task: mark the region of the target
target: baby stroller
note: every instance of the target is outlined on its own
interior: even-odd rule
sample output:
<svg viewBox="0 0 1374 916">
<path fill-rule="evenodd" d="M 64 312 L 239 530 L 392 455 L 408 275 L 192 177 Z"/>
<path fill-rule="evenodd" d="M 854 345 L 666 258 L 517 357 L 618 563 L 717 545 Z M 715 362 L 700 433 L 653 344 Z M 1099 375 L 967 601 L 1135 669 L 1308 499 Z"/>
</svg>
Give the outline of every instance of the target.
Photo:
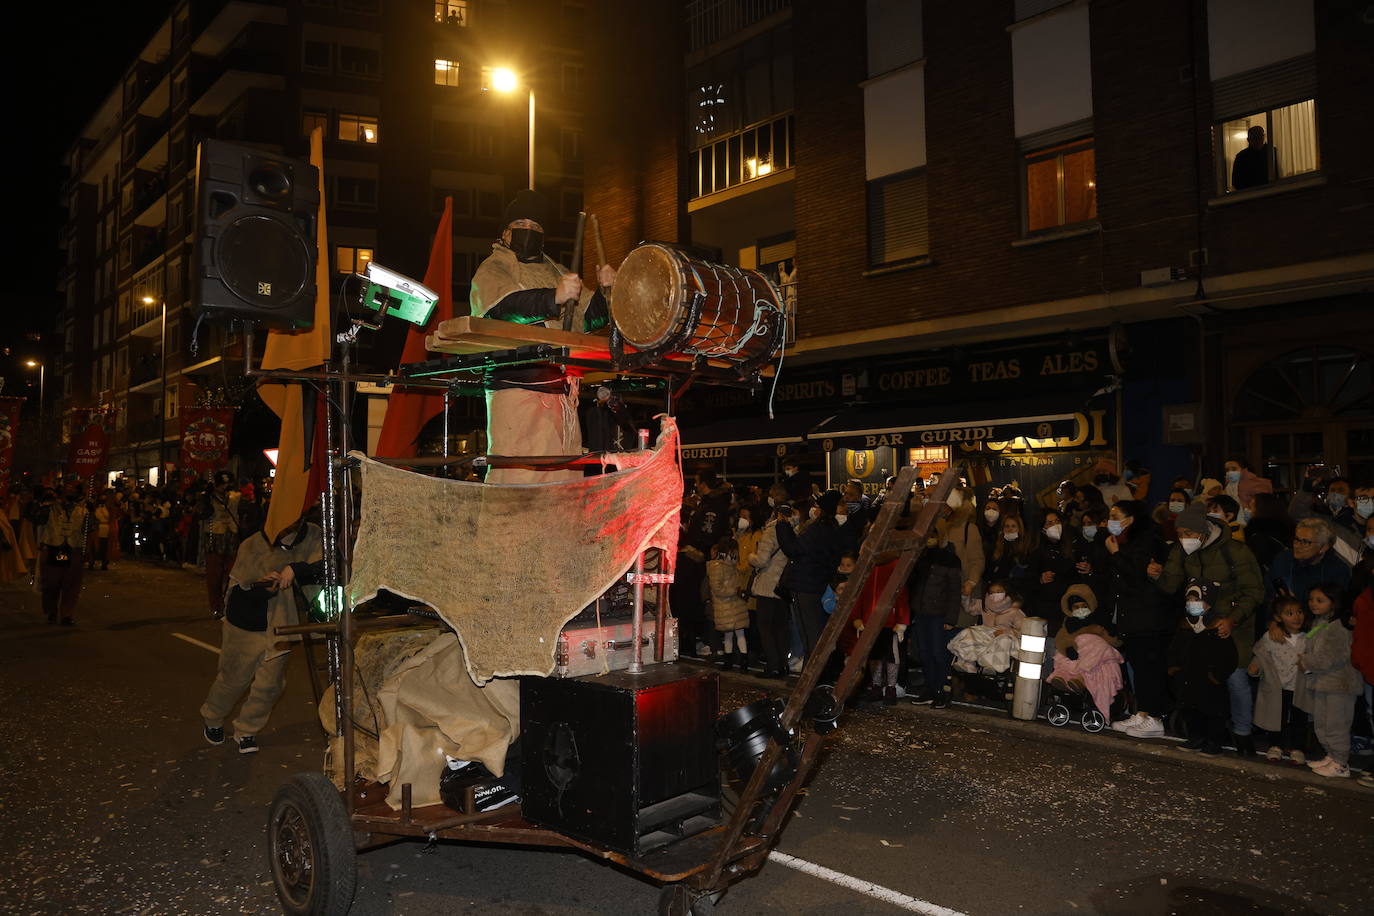
<svg viewBox="0 0 1374 916">
<path fill-rule="evenodd" d="M 1046 720 L 1054 727 L 1064 728 L 1075 721 L 1086 731 L 1094 734 L 1102 731 L 1109 722 L 1127 718 L 1134 713 L 1134 701 L 1128 688 L 1124 686 L 1113 696 L 1108 711 L 1100 710 L 1088 689 L 1079 680 L 1067 681 L 1061 678 L 1046 680 L 1043 690 L 1043 703 Z"/>
</svg>

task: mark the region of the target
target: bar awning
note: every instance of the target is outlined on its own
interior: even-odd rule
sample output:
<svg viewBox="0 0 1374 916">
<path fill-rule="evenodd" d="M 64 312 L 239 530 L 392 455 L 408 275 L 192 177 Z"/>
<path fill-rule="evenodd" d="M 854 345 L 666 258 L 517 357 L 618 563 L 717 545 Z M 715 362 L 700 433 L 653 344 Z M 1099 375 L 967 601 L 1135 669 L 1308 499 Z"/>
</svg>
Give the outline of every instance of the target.
<svg viewBox="0 0 1374 916">
<path fill-rule="evenodd" d="M 1076 428 L 1075 413 L 1086 398 L 1060 396 L 978 404 L 953 403 L 892 407 L 869 405 L 852 407 L 817 425 L 806 435 L 809 441 L 827 443 L 826 448 L 870 449 L 885 446 L 917 447 L 988 441 L 999 442 L 1022 437 L 1042 439 L 1072 436 Z"/>
<path fill-rule="evenodd" d="M 737 417 L 718 420 L 707 424 L 681 429 L 683 448 L 726 448 L 756 446 L 799 445 L 806 440 L 808 432 L 818 424 L 834 418 L 839 408 L 791 414 L 779 414 L 772 421 L 765 417 Z"/>
</svg>

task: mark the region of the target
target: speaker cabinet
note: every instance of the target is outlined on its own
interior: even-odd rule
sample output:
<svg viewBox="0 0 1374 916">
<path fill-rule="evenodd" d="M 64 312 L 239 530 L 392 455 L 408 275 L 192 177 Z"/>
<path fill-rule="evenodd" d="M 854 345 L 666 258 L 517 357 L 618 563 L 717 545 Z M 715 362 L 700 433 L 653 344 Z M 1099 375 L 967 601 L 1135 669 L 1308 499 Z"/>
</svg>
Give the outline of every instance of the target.
<svg viewBox="0 0 1374 916">
<path fill-rule="evenodd" d="M 253 148 L 208 138 L 198 146 L 192 296 L 196 309 L 210 317 L 240 318 L 276 328 L 297 329 L 313 324 L 316 294 L 317 224 L 319 203 L 318 170 L 306 161 L 286 158 Z"/>
<path fill-rule="evenodd" d="M 672 664 L 649 666 L 641 676 L 620 671 L 597 677 L 572 679 L 526 678 L 521 681 L 521 754 L 522 814 L 526 820 L 612 850 L 637 856 L 712 827 L 720 821 L 720 773 L 714 731 L 718 710 L 718 675 L 692 667 Z"/>
</svg>

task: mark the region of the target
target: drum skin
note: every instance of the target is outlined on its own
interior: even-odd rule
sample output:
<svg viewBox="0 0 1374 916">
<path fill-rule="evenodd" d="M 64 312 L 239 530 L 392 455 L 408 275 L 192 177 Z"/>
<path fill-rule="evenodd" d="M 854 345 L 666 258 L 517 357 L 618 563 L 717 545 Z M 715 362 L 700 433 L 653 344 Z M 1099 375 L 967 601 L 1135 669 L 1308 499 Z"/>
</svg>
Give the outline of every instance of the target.
<svg viewBox="0 0 1374 916">
<path fill-rule="evenodd" d="M 703 261 L 663 244 L 645 243 L 634 249 L 619 268 L 610 303 L 611 319 L 624 340 L 638 350 L 663 358 L 698 356 L 741 364 L 761 364 L 769 359 L 782 343 L 785 320 L 780 296 L 772 283 L 759 272 Z"/>
</svg>

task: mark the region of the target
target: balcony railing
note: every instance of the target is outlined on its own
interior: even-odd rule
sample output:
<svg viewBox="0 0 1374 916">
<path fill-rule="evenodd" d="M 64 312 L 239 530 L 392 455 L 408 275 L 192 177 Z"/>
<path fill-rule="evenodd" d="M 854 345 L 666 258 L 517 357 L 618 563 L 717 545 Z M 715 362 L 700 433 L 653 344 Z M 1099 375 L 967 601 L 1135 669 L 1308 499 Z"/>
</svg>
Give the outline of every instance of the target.
<svg viewBox="0 0 1374 916">
<path fill-rule="evenodd" d="M 791 8 L 791 0 L 693 0 L 687 4 L 686 13 L 689 51 L 695 51 L 710 45 L 763 19 Z"/>
<path fill-rule="evenodd" d="M 761 179 L 792 166 L 794 154 L 794 116 L 787 113 L 759 123 L 717 140 L 690 153 L 688 162 L 690 198 L 696 198 Z"/>
</svg>

